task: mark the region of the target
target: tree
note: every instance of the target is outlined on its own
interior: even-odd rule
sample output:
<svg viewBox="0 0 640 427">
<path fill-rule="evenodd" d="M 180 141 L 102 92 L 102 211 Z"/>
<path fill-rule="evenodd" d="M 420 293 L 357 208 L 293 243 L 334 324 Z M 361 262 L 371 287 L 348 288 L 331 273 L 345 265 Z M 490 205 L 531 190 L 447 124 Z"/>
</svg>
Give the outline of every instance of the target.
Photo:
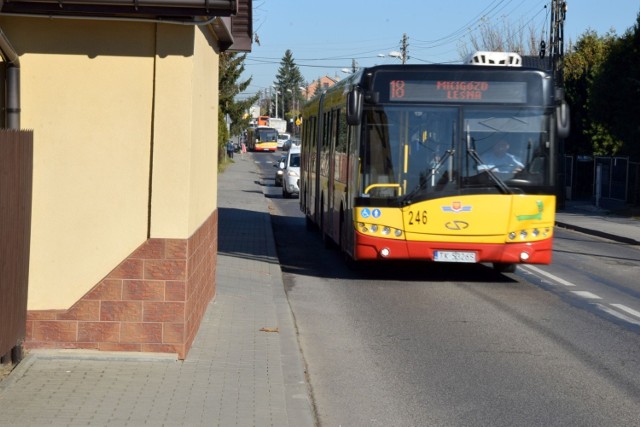
<svg viewBox="0 0 640 427">
<path fill-rule="evenodd" d="M 236 100 L 236 96 L 247 88 L 250 84 L 251 78 L 243 82 L 238 81 L 245 68 L 244 61 L 246 58 L 246 54 L 239 55 L 233 52 L 224 52 L 219 55 L 219 109 L 218 120 L 219 124 L 218 143 L 219 160 L 223 158 L 225 151 L 225 145 L 229 137 L 239 135 L 248 127 L 250 118 L 246 114 L 250 108 L 259 99 L 259 94 L 241 101 Z M 225 118 L 227 115 L 231 123 L 229 131 L 227 133 Z"/>
<path fill-rule="evenodd" d="M 280 64 L 274 85 L 280 93 L 280 101 L 283 106 L 283 117 L 291 119 L 299 114 L 298 108 L 294 108 L 302 104 L 303 98 L 300 87 L 304 85 L 304 79 L 299 68 L 295 63 L 291 50 L 286 50 Z"/>
<path fill-rule="evenodd" d="M 609 137 L 607 143 L 598 148 L 612 155 L 618 154 L 636 157 L 640 157 L 640 128 L 637 115 L 640 110 L 640 14 L 638 14 L 635 25 L 619 38 L 612 40 L 605 60 L 593 80 L 592 93 L 587 107 L 595 120 L 605 125 Z"/>
<path fill-rule="evenodd" d="M 574 46 L 570 46 L 569 52 L 564 59 L 564 80 L 567 99 L 571 107 L 571 133 L 566 142 L 567 152 L 575 154 L 585 154 L 608 155 L 616 154 L 620 147 L 621 143 L 612 138 L 607 124 L 597 119 L 593 110 L 592 96 L 594 81 L 598 79 L 601 74 L 610 50 L 616 39 L 615 33 L 608 33 L 604 36 L 599 36 L 592 30 L 587 30 L 578 40 Z"/>
<path fill-rule="evenodd" d="M 231 121 L 230 132 L 231 136 L 239 135 L 248 127 L 250 119 L 246 114 L 249 110 L 251 106 L 255 104 L 259 98 L 259 93 L 252 97 L 239 101 L 235 98 L 239 93 L 244 92 L 246 88 L 250 85 L 252 78 L 242 82 L 237 82 L 245 69 L 244 62 L 247 55 L 230 52 L 224 52 L 220 54 L 219 65 L 219 104 L 223 115 L 228 115 Z"/>
<path fill-rule="evenodd" d="M 526 29 L 527 35 L 525 38 L 525 26 L 514 26 L 505 20 L 500 24 L 495 24 L 487 19 L 483 19 L 477 31 L 470 35 L 468 43 L 459 46 L 458 51 L 462 59 L 466 59 L 471 53 L 478 51 L 514 52 L 524 55 L 538 56 L 540 38 L 536 33 L 536 29 L 531 25 Z"/>
</svg>

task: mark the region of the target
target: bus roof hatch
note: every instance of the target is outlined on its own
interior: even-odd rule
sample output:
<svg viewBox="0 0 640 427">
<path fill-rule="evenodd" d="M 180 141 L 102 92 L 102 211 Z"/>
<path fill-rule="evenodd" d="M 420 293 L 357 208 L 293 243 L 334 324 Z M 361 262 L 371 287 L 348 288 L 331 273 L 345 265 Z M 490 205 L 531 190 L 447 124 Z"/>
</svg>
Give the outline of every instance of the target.
<svg viewBox="0 0 640 427">
<path fill-rule="evenodd" d="M 466 62 L 467 64 L 480 65 L 505 66 L 511 66 L 522 67 L 522 59 L 520 55 L 514 52 L 502 52 L 482 51 L 478 51 L 469 56 Z"/>
</svg>

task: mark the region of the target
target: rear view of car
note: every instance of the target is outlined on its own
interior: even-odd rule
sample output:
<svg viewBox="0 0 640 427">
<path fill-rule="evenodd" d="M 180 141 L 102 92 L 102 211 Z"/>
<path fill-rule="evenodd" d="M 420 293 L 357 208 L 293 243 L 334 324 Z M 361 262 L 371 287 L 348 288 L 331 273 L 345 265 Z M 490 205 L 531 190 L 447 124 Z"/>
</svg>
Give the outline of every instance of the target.
<svg viewBox="0 0 640 427">
<path fill-rule="evenodd" d="M 275 176 L 275 185 L 276 187 L 281 186 L 283 185 L 284 167 L 287 155 L 283 155 L 273 166 L 277 168 L 277 170 Z"/>
<path fill-rule="evenodd" d="M 283 170 L 282 186 L 284 199 L 299 195 L 300 175 L 300 146 L 292 146 L 288 153 L 285 162 L 285 166 Z"/>
<path fill-rule="evenodd" d="M 278 136 L 277 145 L 278 149 L 283 149 L 284 144 L 290 139 L 290 134 L 286 133 L 279 133 Z"/>
</svg>

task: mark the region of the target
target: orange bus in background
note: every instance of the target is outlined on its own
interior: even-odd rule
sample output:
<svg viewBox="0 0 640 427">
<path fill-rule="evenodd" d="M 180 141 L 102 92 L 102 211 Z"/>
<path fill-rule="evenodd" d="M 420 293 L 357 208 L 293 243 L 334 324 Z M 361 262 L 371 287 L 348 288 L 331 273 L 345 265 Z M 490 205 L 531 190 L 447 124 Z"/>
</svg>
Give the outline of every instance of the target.
<svg viewBox="0 0 640 427">
<path fill-rule="evenodd" d="M 269 126 L 269 116 L 259 116 L 257 120 L 257 126 Z"/>
</svg>

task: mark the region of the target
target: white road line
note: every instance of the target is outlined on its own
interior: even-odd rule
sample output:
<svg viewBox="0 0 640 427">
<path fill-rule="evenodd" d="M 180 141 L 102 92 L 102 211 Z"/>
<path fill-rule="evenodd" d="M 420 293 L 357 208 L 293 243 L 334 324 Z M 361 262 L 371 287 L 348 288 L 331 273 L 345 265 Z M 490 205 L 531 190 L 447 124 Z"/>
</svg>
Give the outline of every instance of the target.
<svg viewBox="0 0 640 427">
<path fill-rule="evenodd" d="M 571 293 L 572 293 L 587 299 L 602 299 L 602 298 L 590 292 L 586 291 L 571 291 Z"/>
<path fill-rule="evenodd" d="M 640 325 L 640 312 L 637 311 L 622 304 L 609 304 L 613 307 L 626 313 L 636 317 L 636 319 L 626 315 L 602 303 L 593 303 L 597 308 L 623 321 L 636 325 Z M 544 271 L 531 265 L 522 266 L 522 267 L 540 275 L 548 278 L 554 281 L 569 287 L 575 287 L 576 285 L 552 274 Z M 593 293 L 586 291 L 569 291 L 573 294 L 586 299 L 597 300 L 601 300 L 601 297 Z"/>
<path fill-rule="evenodd" d="M 639 312 L 628 307 L 622 304 L 610 304 L 610 305 L 615 307 L 632 315 L 636 317 L 640 318 L 640 312 Z"/>
<path fill-rule="evenodd" d="M 640 321 L 633 319 L 618 312 L 602 304 L 596 303 L 596 306 L 600 309 L 613 316 L 617 318 L 636 325 L 640 325 Z"/>
<path fill-rule="evenodd" d="M 577 286 L 576 285 L 563 279 L 552 274 L 544 271 L 538 268 L 531 265 L 526 265 L 526 268 L 531 270 L 535 272 L 536 273 L 551 279 L 563 285 L 571 287 Z"/>
</svg>

